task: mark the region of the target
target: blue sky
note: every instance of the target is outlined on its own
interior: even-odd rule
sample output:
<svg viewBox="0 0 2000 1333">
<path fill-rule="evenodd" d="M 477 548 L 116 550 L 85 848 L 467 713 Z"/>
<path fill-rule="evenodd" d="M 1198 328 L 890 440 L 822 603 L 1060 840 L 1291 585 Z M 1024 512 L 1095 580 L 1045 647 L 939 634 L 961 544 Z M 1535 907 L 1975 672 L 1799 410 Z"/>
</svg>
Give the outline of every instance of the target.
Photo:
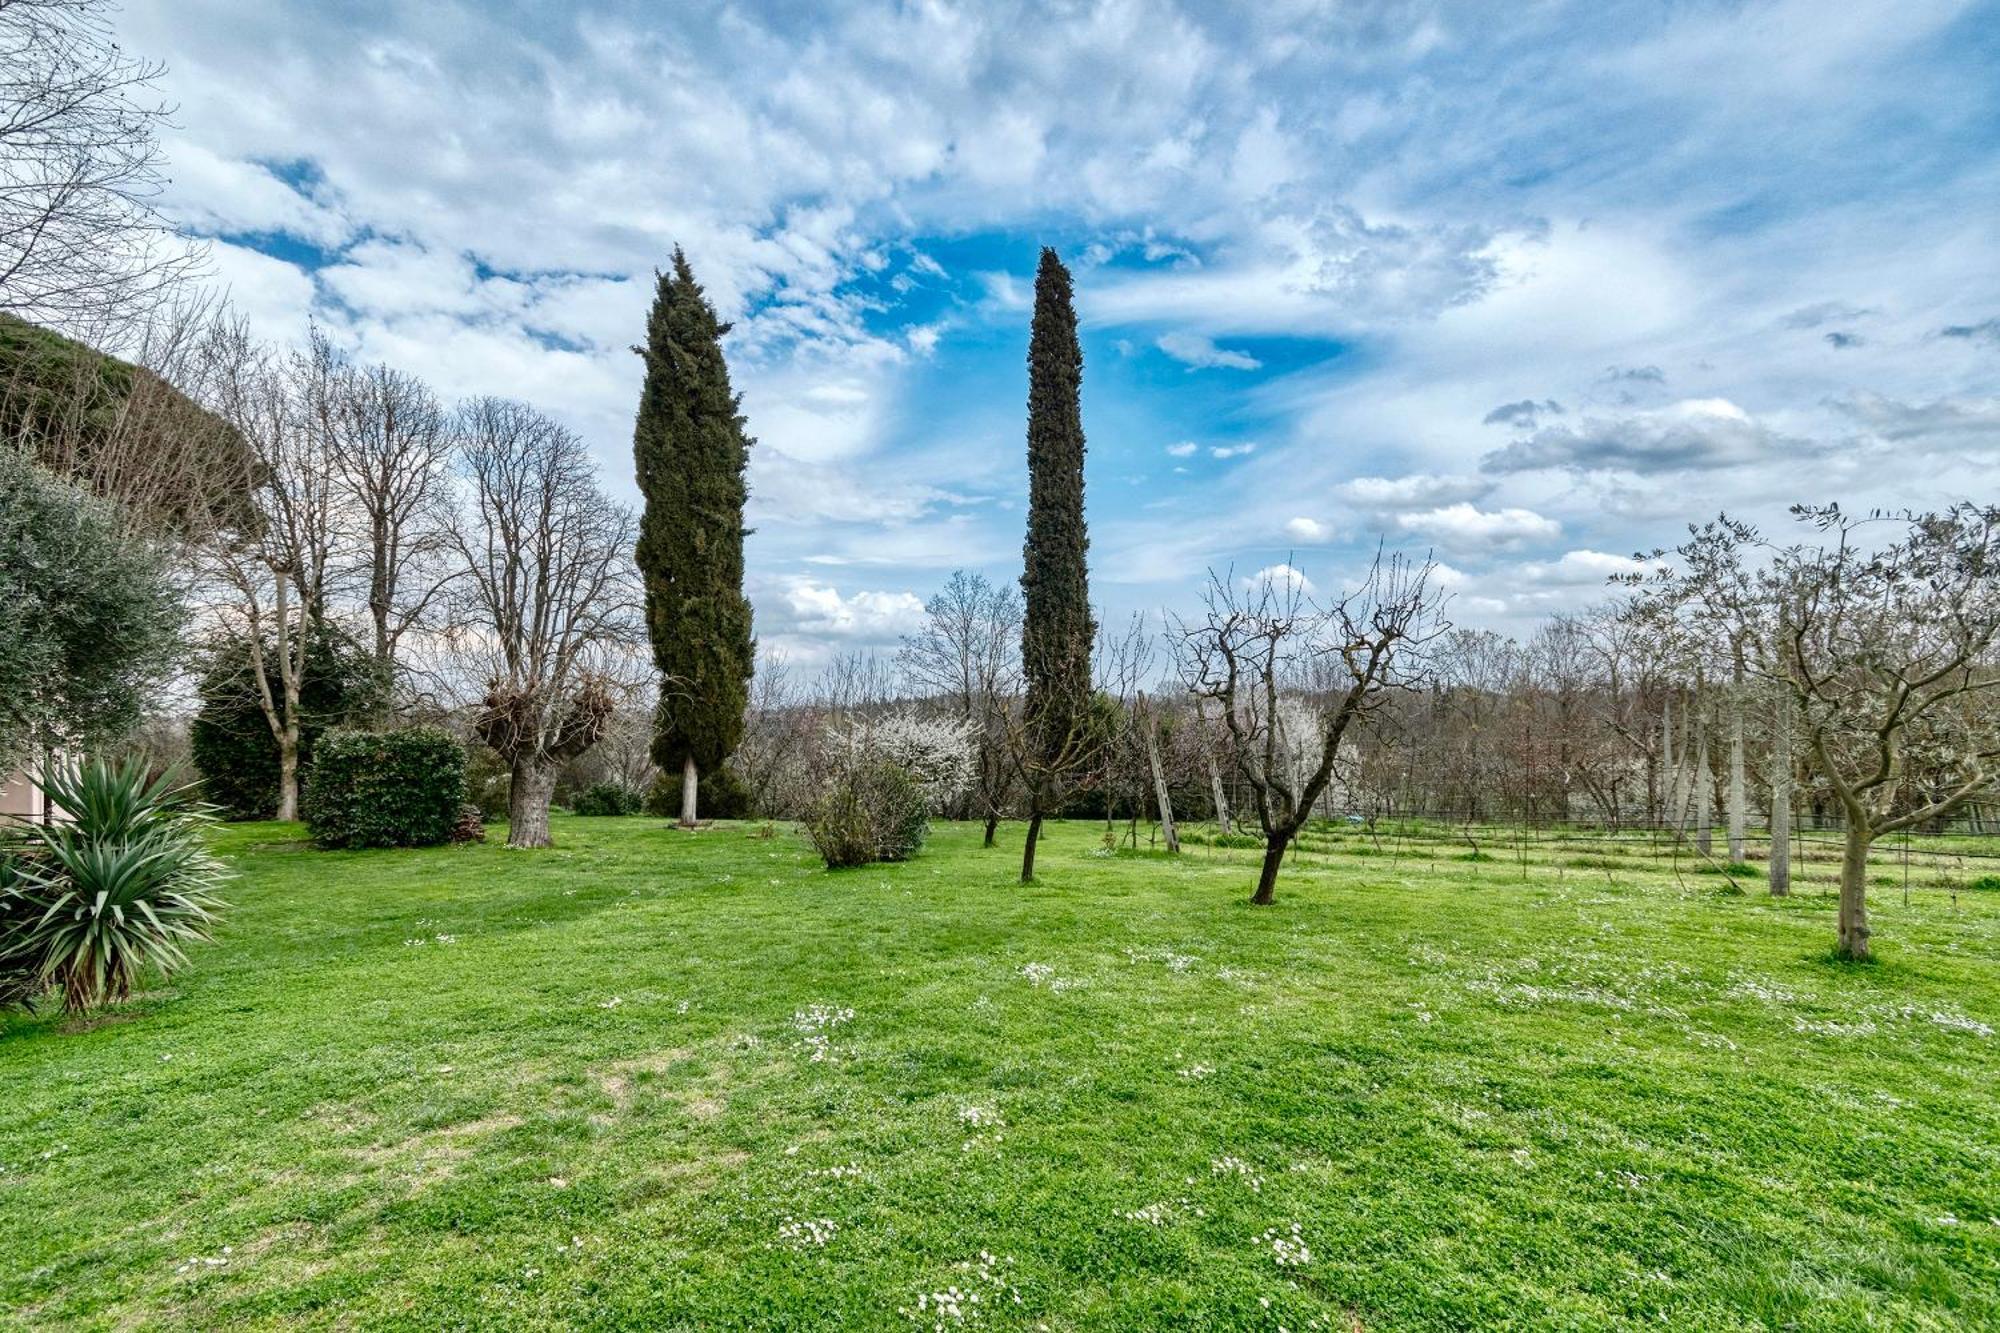
<svg viewBox="0 0 2000 1333">
<path fill-rule="evenodd" d="M 1587 605 L 1630 555 L 1725 507 L 1777 526 L 1794 500 L 1889 506 L 1991 498 L 2000 422 L 2000 4 L 1937 0 L 1746 3 L 889 5 L 178 1 L 128 6 L 126 44 L 171 65 L 173 213 L 214 242 L 218 272 L 263 333 L 296 340 L 314 317 L 357 353 L 424 373 L 446 394 L 509 393 L 553 410 L 588 438 L 615 493 L 631 496 L 629 438 L 650 272 L 680 242 L 727 318 L 755 449 L 749 582 L 764 646 L 809 669 L 837 651 L 889 647 L 955 566 L 1018 574 L 1029 285 L 1040 244 L 1057 245 L 1075 272 L 1083 332 L 1094 592 L 1111 614 L 1187 604 L 1210 565 L 1249 573 L 1289 561 L 1321 589 L 1337 589 L 1381 539 L 1443 561 L 1459 620 L 1522 633 L 1550 610 Z"/>
</svg>

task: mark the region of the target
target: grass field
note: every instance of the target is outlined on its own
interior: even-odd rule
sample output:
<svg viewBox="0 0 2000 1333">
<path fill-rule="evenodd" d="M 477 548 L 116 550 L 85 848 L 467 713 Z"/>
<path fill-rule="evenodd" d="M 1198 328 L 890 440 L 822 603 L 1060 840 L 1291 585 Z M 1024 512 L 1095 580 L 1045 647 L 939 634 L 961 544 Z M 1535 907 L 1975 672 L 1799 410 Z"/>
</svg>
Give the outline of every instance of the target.
<svg viewBox="0 0 2000 1333">
<path fill-rule="evenodd" d="M 529 1328 L 1958 1329 L 2000 1324 L 2000 892 L 1876 894 L 1878 964 L 1835 964 L 1831 898 L 1770 899 L 1640 858 L 1628 866 L 1389 855 L 1330 835 L 1282 881 L 1275 908 L 1250 908 L 1251 851 L 1103 855 L 1095 826 L 1054 826 L 1035 888 L 1017 887 L 1018 843 L 985 853 L 971 827 L 943 827 L 912 863 L 829 875 L 794 835 L 725 825 L 688 835 L 649 819 L 557 820 L 558 849 L 316 854 L 287 825 L 234 826 L 222 838 L 238 869 L 227 928 L 182 978 L 99 1020 L 0 1019 L 0 1323 L 37 1328 Z"/>
</svg>

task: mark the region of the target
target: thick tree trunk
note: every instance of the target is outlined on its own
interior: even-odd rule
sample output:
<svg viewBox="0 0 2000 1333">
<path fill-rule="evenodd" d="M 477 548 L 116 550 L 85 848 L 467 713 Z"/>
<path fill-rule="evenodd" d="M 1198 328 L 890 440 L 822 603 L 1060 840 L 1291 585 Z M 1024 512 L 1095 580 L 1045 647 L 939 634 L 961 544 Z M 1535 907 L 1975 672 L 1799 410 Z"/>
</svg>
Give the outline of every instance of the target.
<svg viewBox="0 0 2000 1333">
<path fill-rule="evenodd" d="M 552 843 L 549 827 L 549 813 L 557 772 L 554 766 L 537 764 L 531 760 L 519 759 L 512 766 L 509 800 L 509 829 L 507 847 L 519 849 L 550 847 Z"/>
<path fill-rule="evenodd" d="M 1873 835 L 1850 814 L 1846 831 L 1841 873 L 1838 928 L 1838 953 L 1844 957 L 1857 961 L 1866 961 L 1870 958 L 1869 935 L 1865 895 L 1866 891 L 1867 857 Z"/>
<path fill-rule="evenodd" d="M 1274 900 L 1277 877 L 1292 835 L 1288 832 L 1269 835 L 1256 890 L 1251 901 L 1256 905 L 1270 905 Z"/>
<path fill-rule="evenodd" d="M 1206 758 L 1212 788 L 1215 816 L 1219 831 L 1224 834 L 1231 833 L 1231 827 L 1226 794 L 1219 767 L 1210 753 Z"/>
<path fill-rule="evenodd" d="M 1773 721 L 1771 769 L 1770 847 L 1767 866 L 1767 879 L 1770 893 L 1775 896 L 1789 895 L 1792 782 L 1791 725 L 1790 698 L 1781 690 L 1776 694 L 1777 702 Z"/>
<path fill-rule="evenodd" d="M 986 849 L 996 847 L 997 828 L 999 821 L 999 817 L 996 811 L 989 810 L 985 819 L 983 845 Z"/>
<path fill-rule="evenodd" d="M 1038 809 L 1031 811 L 1024 847 L 1021 884 L 1030 884 L 1034 882 L 1034 872 L 1038 844 L 1040 840 L 1043 821 L 1043 814 Z"/>
<path fill-rule="evenodd" d="M 282 821 L 293 821 L 299 818 L 299 731 L 295 720 L 286 724 L 279 737 L 279 785 L 277 818 Z"/>
<path fill-rule="evenodd" d="M 682 797 L 679 827 L 690 829 L 696 828 L 698 824 L 698 772 L 694 758 L 688 755 L 684 762 L 682 781 Z"/>
</svg>

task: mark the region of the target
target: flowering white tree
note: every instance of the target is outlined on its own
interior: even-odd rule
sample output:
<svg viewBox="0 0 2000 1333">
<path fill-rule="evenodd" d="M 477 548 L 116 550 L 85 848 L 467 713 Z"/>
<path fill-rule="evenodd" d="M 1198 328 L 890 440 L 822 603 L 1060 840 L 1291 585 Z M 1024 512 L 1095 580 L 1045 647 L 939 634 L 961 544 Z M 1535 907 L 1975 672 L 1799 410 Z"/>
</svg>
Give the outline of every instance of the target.
<svg viewBox="0 0 2000 1333">
<path fill-rule="evenodd" d="M 923 790 L 933 812 L 941 812 L 970 788 L 977 775 L 977 724 L 973 722 L 919 717 L 905 713 L 894 713 L 871 719 L 853 719 L 838 725 L 829 739 L 844 760 L 884 760 L 902 769 Z"/>
</svg>

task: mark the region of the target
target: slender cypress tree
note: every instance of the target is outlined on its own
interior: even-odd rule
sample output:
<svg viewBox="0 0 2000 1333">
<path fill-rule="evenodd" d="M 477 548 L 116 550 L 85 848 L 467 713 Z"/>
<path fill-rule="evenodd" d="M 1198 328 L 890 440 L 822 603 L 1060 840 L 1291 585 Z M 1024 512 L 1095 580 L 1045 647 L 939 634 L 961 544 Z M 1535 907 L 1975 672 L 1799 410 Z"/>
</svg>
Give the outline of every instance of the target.
<svg viewBox="0 0 2000 1333">
<path fill-rule="evenodd" d="M 1030 383 L 1027 445 L 1030 491 L 1022 582 L 1024 597 L 1022 660 L 1026 678 L 1024 778 L 1029 797 L 1029 825 L 1023 857 L 1022 882 L 1031 882 L 1043 817 L 1059 796 L 1063 778 L 1085 758 L 1091 699 L 1091 653 L 1095 632 L 1088 595 L 1084 483 L 1085 442 L 1080 403 L 1082 356 L 1077 336 L 1070 275 L 1052 248 L 1044 248 L 1039 261 L 1028 362 Z"/>
<path fill-rule="evenodd" d="M 682 773 L 682 827 L 694 827 L 699 774 L 716 772 L 741 739 L 754 656 L 751 606 L 743 595 L 745 472 L 750 444 L 719 340 L 731 326 L 718 320 L 678 246 L 669 272 L 659 275 L 644 346 L 635 348 L 647 366 L 633 440 L 638 486 L 645 500 L 635 556 L 645 584 L 648 626 L 661 682 L 653 756 L 665 771 Z"/>
</svg>

